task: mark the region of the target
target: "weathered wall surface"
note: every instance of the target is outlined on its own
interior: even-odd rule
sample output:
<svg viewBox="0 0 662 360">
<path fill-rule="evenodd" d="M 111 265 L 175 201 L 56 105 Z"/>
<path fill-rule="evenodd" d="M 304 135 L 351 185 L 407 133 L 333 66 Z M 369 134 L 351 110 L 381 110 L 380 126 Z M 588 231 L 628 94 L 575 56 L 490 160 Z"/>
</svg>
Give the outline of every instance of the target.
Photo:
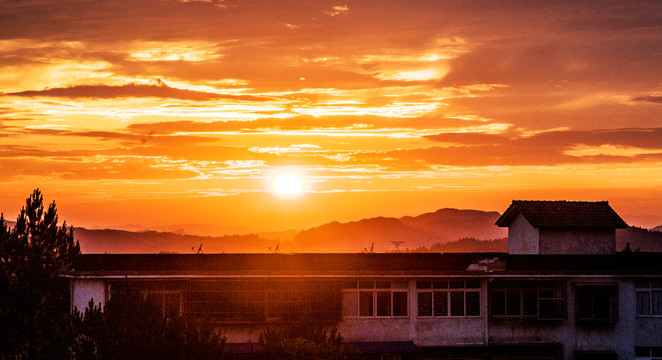
<svg viewBox="0 0 662 360">
<path fill-rule="evenodd" d="M 634 335 L 635 331 L 634 308 L 634 290 L 633 283 L 629 281 L 621 281 L 617 282 L 612 279 L 597 279 L 580 279 L 568 281 L 566 290 L 567 296 L 567 319 L 562 321 L 544 320 L 489 320 L 489 340 L 491 344 L 559 342 L 563 344 L 564 354 L 564 359 L 574 359 L 574 351 L 617 351 L 619 359 L 634 359 Z M 576 320 L 576 294 L 575 287 L 579 284 L 593 284 L 618 285 L 619 318 L 615 324 L 590 325 L 578 324 Z"/>
<path fill-rule="evenodd" d="M 614 281 L 614 279 L 606 279 L 594 280 L 582 279 L 572 282 L 570 285 L 569 292 L 572 296 L 568 304 L 569 308 L 569 322 L 575 326 L 576 332 L 576 341 L 575 346 L 577 350 L 586 351 L 603 351 L 612 350 L 618 352 L 618 359 L 634 359 L 635 307 L 635 293 L 633 281 Z M 615 324 L 601 325 L 584 325 L 575 323 L 576 300 L 574 284 L 592 284 L 618 285 L 618 320 Z"/>
<path fill-rule="evenodd" d="M 539 231 L 528 222 L 520 212 L 509 225 L 508 230 L 508 254 L 539 254 Z"/>
<path fill-rule="evenodd" d="M 635 346 L 654 347 L 652 346 L 659 347 L 662 343 L 662 316 L 653 317 L 651 316 L 637 316 L 635 319 Z"/>
<path fill-rule="evenodd" d="M 539 245 L 540 254 L 611 254 L 615 253 L 615 230 L 587 230 L 583 231 L 577 230 L 548 230 L 540 230 Z"/>
</svg>

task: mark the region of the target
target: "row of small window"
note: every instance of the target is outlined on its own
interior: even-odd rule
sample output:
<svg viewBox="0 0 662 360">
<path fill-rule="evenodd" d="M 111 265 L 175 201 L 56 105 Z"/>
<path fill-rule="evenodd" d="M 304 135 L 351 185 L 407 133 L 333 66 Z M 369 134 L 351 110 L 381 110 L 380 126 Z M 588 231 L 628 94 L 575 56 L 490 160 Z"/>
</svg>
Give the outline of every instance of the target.
<svg viewBox="0 0 662 360">
<path fill-rule="evenodd" d="M 447 317 L 480 316 L 480 281 L 476 280 L 425 280 L 416 282 L 416 286 L 418 294 L 418 317 Z"/>
<path fill-rule="evenodd" d="M 636 290 L 636 316 L 662 316 L 662 281 L 639 281 L 635 284 Z"/>
<path fill-rule="evenodd" d="M 344 284 L 343 288 L 343 316 L 350 317 L 408 317 L 408 283 L 404 281 L 352 281 Z M 480 316 L 480 282 L 459 280 L 445 281 L 417 281 L 418 305 L 418 317 Z"/>
<path fill-rule="evenodd" d="M 408 281 L 348 281 L 343 284 L 342 305 L 343 316 L 348 317 L 408 317 Z"/>
</svg>

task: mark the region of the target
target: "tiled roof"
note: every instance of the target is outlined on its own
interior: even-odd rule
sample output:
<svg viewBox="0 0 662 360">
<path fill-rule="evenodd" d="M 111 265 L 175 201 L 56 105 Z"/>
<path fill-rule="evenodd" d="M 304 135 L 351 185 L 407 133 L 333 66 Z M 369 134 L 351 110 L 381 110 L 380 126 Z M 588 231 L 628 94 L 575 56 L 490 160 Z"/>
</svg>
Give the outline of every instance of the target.
<svg viewBox="0 0 662 360">
<path fill-rule="evenodd" d="M 620 217 L 609 205 L 607 201 L 592 202 L 576 201 L 532 201 L 514 200 L 510 206 L 496 222 L 497 226 L 507 227 L 517 214 L 521 213 L 532 226 L 536 228 L 559 228 L 578 229 L 587 228 L 596 229 L 625 228 L 628 226 Z"/>
</svg>

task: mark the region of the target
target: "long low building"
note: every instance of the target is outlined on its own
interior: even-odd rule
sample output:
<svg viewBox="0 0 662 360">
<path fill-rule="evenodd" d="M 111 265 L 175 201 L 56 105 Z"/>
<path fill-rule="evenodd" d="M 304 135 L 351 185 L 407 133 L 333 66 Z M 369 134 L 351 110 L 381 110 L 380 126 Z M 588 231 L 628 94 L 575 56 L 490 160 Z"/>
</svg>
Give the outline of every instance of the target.
<svg viewBox="0 0 662 360">
<path fill-rule="evenodd" d="M 517 229 L 516 253 L 392 254 L 120 254 L 81 255 L 76 261 L 72 278 L 72 308 L 84 309 L 91 299 L 102 305 L 118 291 L 137 291 L 159 305 L 165 317 L 184 315 L 214 321 L 224 331 L 230 348 L 248 352 L 256 350 L 260 331 L 268 326 L 305 321 L 337 326 L 346 342 L 371 359 L 660 359 L 662 349 L 662 253 L 615 252 L 611 245 L 599 245 L 599 240 L 613 241 L 609 234 L 622 223 L 605 216 L 605 203 L 541 202 L 514 202 L 497 224 Z M 529 207 L 542 207 L 534 214 L 558 205 L 556 212 L 573 212 L 562 207 L 580 207 L 583 214 L 593 209 L 604 221 L 582 228 L 578 225 L 562 231 L 557 219 L 553 228 L 536 219 L 533 224 L 527 219 Z M 577 246 L 561 245 L 555 250 L 553 244 L 588 239 L 588 253 L 582 253 Z M 603 235 L 590 235 L 591 230 Z"/>
</svg>

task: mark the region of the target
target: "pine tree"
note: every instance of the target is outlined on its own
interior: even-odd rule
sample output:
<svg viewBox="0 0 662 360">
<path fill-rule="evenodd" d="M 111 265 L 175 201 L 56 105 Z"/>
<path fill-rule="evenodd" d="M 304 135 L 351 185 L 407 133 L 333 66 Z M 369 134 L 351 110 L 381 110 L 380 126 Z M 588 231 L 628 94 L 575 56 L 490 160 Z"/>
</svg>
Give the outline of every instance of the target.
<svg viewBox="0 0 662 360">
<path fill-rule="evenodd" d="M 80 247 L 74 239 L 72 227 L 67 228 L 65 223 L 58 227 L 58 217 L 55 202 L 51 203 L 45 211 L 42 192 L 37 188 L 27 200 L 25 205 L 21 210 L 14 227 L 10 229 L 4 219 L 4 214 L 0 214 L 0 339 L 0 357 L 19 357 L 31 359 L 48 358 L 64 358 L 70 343 L 69 290 L 68 279 L 62 276 L 70 270 L 73 259 L 80 251 Z"/>
</svg>

